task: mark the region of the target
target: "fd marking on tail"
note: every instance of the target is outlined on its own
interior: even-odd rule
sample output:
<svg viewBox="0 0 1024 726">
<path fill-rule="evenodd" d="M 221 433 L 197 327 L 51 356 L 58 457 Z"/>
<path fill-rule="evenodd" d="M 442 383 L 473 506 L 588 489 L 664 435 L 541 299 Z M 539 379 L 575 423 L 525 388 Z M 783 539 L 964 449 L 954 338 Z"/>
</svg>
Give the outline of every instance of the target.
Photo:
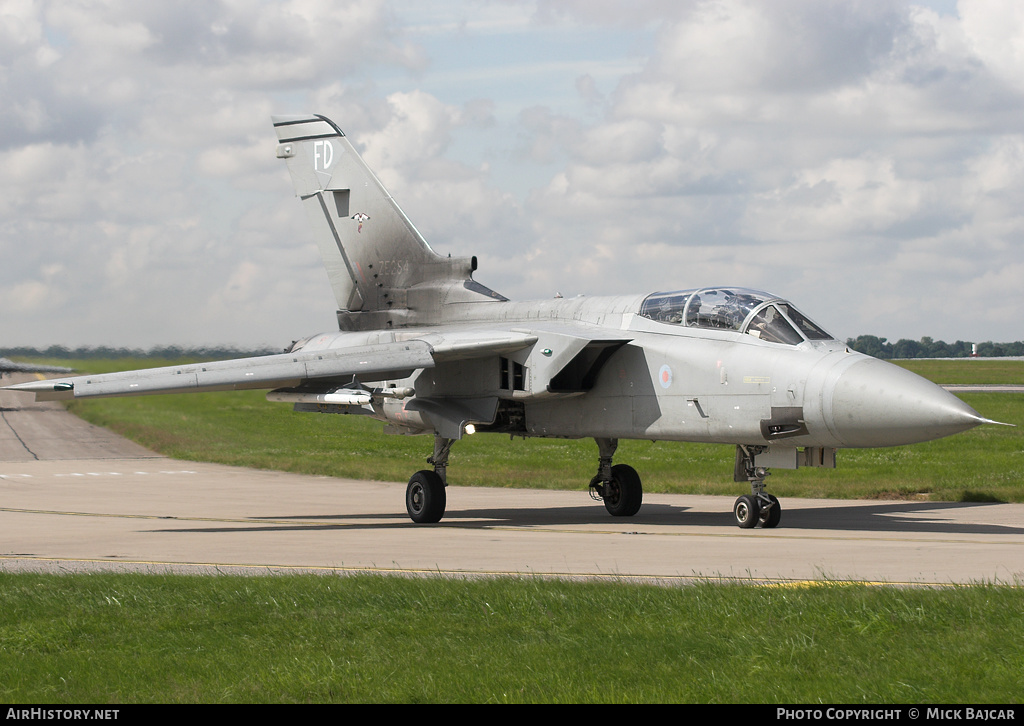
<svg viewBox="0 0 1024 726">
<path fill-rule="evenodd" d="M 334 149 L 330 141 L 326 140 L 319 140 L 314 142 L 314 170 L 327 170 L 331 165 L 333 161 Z"/>
</svg>

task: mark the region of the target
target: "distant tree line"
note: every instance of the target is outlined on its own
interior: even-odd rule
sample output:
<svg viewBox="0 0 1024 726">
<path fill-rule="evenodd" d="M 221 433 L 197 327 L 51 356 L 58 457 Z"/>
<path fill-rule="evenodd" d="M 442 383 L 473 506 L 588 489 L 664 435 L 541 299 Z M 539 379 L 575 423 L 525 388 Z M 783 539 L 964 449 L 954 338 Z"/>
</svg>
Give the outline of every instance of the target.
<svg viewBox="0 0 1024 726">
<path fill-rule="evenodd" d="M 930 337 L 922 337 L 919 341 L 901 339 L 894 343 L 888 342 L 886 338 L 869 335 L 863 335 L 847 339 L 847 345 L 853 350 L 882 359 L 945 358 L 964 358 L 972 356 L 972 343 L 961 341 L 950 343 L 934 340 Z M 1024 341 L 1008 343 L 985 342 L 977 344 L 977 357 L 1024 356 Z"/>
<path fill-rule="evenodd" d="M 72 359 L 97 359 L 142 358 L 164 359 L 189 358 L 221 359 L 259 356 L 280 353 L 281 349 L 262 348 L 253 350 L 248 350 L 231 347 L 197 347 L 163 346 L 154 347 L 146 351 L 139 348 L 113 347 L 106 346 L 69 348 L 64 346 L 55 345 L 44 349 L 31 347 L 14 347 L 0 349 L 0 355 L 7 357 L 16 356 L 39 358 Z"/>
</svg>

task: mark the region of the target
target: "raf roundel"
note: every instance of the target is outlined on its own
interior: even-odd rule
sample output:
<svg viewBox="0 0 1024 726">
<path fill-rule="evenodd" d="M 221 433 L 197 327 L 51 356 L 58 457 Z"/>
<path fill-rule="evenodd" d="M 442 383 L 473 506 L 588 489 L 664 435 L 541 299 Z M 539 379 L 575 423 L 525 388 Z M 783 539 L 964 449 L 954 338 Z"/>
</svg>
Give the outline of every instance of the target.
<svg viewBox="0 0 1024 726">
<path fill-rule="evenodd" d="M 660 368 L 658 377 L 660 385 L 663 389 L 667 389 L 671 386 L 672 380 L 672 369 L 666 364 Z"/>
</svg>

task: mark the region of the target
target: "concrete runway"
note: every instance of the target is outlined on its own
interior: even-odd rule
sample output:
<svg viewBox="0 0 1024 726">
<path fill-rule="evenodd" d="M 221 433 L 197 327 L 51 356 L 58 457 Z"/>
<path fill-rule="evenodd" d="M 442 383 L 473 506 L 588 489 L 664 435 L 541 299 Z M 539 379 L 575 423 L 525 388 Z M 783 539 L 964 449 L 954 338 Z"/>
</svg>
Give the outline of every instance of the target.
<svg viewBox="0 0 1024 726">
<path fill-rule="evenodd" d="M 453 575 L 534 575 L 685 583 L 703 579 L 782 582 L 834 580 L 917 585 L 985 582 L 1024 583 L 1024 504 L 982 504 L 784 499 L 782 523 L 776 530 L 740 530 L 732 522 L 732 498 L 647 494 L 640 514 L 628 519 L 612 518 L 585 493 L 449 487 L 447 515 L 439 525 L 415 525 L 405 516 L 404 484 L 335 479 L 177 461 L 162 457 L 69 415 L 57 404 L 33 404 L 27 394 L 0 393 L 0 570 L 80 571 L 105 570 L 228 572 L 331 571 Z"/>
</svg>

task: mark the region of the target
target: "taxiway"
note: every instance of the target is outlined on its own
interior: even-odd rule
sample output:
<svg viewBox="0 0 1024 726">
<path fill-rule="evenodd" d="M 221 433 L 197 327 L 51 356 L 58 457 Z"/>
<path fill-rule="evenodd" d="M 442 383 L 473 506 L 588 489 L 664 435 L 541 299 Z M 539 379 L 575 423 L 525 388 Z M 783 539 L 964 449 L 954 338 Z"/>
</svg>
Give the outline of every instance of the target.
<svg viewBox="0 0 1024 726">
<path fill-rule="evenodd" d="M 632 518 L 612 518 L 583 491 L 547 491 L 450 487 L 446 517 L 438 526 L 410 523 L 404 508 L 405 484 L 337 479 L 178 461 L 162 457 L 69 415 L 59 405 L 30 403 L 26 396 L 0 392 L 0 570 L 109 570 L 219 572 L 371 572 L 465 576 L 512 575 L 615 579 L 683 583 L 706 579 L 784 583 L 833 580 L 915 585 L 1024 581 L 1024 504 L 786 499 L 783 524 L 776 530 L 739 530 L 732 522 L 731 499 L 721 497 L 647 494 L 641 512 Z"/>
</svg>

